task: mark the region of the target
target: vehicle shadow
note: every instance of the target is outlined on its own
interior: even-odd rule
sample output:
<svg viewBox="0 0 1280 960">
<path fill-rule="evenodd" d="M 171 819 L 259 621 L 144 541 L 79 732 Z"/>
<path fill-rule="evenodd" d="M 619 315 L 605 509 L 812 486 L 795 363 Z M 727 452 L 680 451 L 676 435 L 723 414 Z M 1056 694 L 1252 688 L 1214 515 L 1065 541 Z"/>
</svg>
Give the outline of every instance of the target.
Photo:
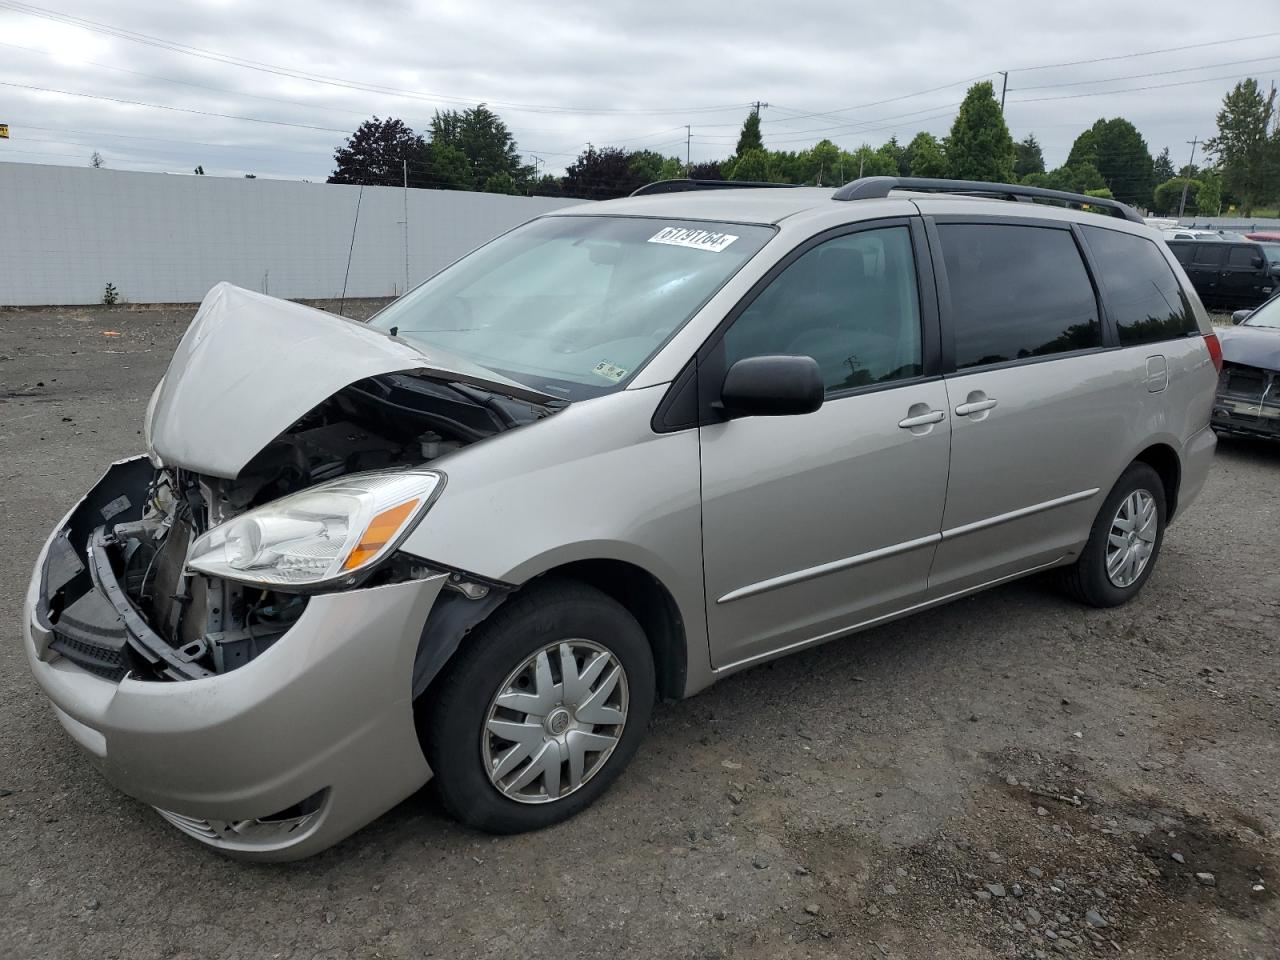
<svg viewBox="0 0 1280 960">
<path fill-rule="evenodd" d="M 1268 439 L 1219 434 L 1216 452 L 1219 459 L 1230 462 L 1237 462 L 1243 465 L 1273 465 L 1280 466 L 1280 439 L 1272 440 Z"/>
</svg>

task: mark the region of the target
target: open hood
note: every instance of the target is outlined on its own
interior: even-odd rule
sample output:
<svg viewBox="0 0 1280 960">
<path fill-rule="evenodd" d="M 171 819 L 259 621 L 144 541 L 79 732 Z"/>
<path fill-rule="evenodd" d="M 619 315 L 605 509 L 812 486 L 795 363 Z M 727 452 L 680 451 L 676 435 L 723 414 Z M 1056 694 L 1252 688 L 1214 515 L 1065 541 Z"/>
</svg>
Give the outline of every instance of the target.
<svg viewBox="0 0 1280 960">
<path fill-rule="evenodd" d="M 419 372 L 441 380 L 468 384 L 539 405 L 555 400 L 457 356 L 432 349 L 423 350 L 359 323 L 316 309 L 242 289 L 225 282 L 211 288 L 179 344 L 148 410 L 146 435 L 153 460 L 220 478 L 234 478 L 258 452 L 306 413 L 347 386 L 370 377 L 401 372 Z"/>
<path fill-rule="evenodd" d="M 1259 327 L 1238 326 L 1228 329 L 1221 329 L 1217 331 L 1221 343 L 1224 361 L 1272 370 L 1280 370 L 1280 330 Z"/>
</svg>

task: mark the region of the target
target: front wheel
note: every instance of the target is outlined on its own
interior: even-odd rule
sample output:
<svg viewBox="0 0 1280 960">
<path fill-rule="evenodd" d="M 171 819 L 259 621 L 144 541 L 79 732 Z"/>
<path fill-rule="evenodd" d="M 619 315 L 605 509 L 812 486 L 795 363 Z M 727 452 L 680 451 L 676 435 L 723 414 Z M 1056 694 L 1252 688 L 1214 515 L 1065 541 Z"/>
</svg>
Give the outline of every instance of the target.
<svg viewBox="0 0 1280 960">
<path fill-rule="evenodd" d="M 424 748 L 444 807 L 460 822 L 494 833 L 517 833 L 564 821 L 595 801 L 618 776 L 636 750 L 648 724 L 655 697 L 655 673 L 649 644 L 640 626 L 625 608 L 600 591 L 571 581 L 527 587 L 473 632 L 442 680 L 426 692 L 422 711 Z"/>
<path fill-rule="evenodd" d="M 1094 522 L 1088 542 L 1075 564 L 1065 570 L 1065 582 L 1069 591 L 1080 601 L 1096 607 L 1111 607 L 1125 603 L 1139 592 L 1153 570 L 1162 544 L 1167 511 L 1163 482 L 1154 469 L 1147 464 L 1138 462 L 1130 465 L 1105 500 Z"/>
</svg>

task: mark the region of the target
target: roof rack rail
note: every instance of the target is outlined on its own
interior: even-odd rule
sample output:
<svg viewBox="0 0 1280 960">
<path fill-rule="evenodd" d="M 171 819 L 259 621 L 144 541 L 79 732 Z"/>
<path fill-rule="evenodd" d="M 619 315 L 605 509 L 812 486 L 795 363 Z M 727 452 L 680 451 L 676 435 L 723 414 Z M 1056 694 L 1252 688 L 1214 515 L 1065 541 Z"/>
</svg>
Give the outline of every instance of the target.
<svg viewBox="0 0 1280 960">
<path fill-rule="evenodd" d="M 1079 205 L 1085 204 L 1108 209 L 1113 215 L 1138 223 L 1144 223 L 1142 217 L 1131 207 L 1113 199 L 1092 197 L 1087 195 L 1025 185 L 976 181 L 906 177 L 876 176 L 862 178 L 851 182 L 836 190 L 832 199 L 845 201 L 888 197 L 890 191 L 899 189 L 926 192 L 953 193 L 1010 199 L 1022 201 L 1050 200 Z"/>
<path fill-rule="evenodd" d="M 634 197 L 657 194 L 723 189 L 758 188 L 785 188 L 798 186 L 793 184 L 753 181 L 733 181 L 698 179 L 674 179 L 653 182 L 643 185 L 632 192 L 629 196 Z"/>
</svg>

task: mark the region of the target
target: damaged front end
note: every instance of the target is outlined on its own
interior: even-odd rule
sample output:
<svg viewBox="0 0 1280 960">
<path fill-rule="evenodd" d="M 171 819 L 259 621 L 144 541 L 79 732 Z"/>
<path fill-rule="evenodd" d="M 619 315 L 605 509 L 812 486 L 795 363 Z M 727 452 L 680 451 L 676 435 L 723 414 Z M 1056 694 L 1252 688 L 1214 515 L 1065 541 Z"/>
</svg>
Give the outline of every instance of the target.
<svg viewBox="0 0 1280 960">
<path fill-rule="evenodd" d="M 227 674 L 263 655 L 298 621 L 316 592 L 393 584 L 446 572 L 395 549 L 445 485 L 443 473 L 423 467 L 470 444 L 551 415 L 564 403 L 464 371 L 453 374 L 404 345 L 362 328 L 354 338 L 346 320 L 224 286 L 215 289 L 185 336 L 147 415 L 150 457 L 116 463 L 55 534 L 46 557 L 36 611 L 48 631 L 47 649 L 106 679 L 183 680 Z M 245 395 L 247 350 L 272 387 L 295 382 L 286 402 Z M 455 574 L 448 581 L 459 599 L 481 600 L 496 586 Z M 322 398 L 281 430 L 270 428 L 300 397 Z M 336 365 L 321 336 L 326 328 L 335 333 L 346 353 Z M 235 436 L 225 447 L 194 446 L 193 435 Z M 215 395 L 192 392 L 201 385 L 219 385 Z M 304 320 L 311 326 L 305 338 L 295 328 Z M 347 383 L 352 369 L 370 374 Z"/>
</svg>

